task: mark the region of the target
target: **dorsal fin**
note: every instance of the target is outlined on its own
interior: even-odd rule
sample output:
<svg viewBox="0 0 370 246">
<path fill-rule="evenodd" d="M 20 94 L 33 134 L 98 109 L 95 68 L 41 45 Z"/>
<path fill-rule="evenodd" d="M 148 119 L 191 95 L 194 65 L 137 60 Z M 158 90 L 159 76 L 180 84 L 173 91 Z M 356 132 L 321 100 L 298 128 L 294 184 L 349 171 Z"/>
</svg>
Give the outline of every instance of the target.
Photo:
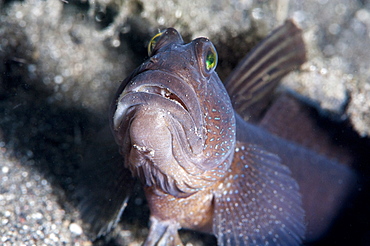
<svg viewBox="0 0 370 246">
<path fill-rule="evenodd" d="M 289 19 L 285 24 L 274 31 L 249 53 L 238 65 L 225 81 L 225 86 L 231 98 L 235 110 L 245 119 L 250 119 L 249 121 L 255 122 L 267 104 L 269 96 L 273 91 L 282 77 L 291 71 L 296 69 L 306 61 L 306 52 L 304 42 L 302 38 L 302 31 Z"/>
</svg>

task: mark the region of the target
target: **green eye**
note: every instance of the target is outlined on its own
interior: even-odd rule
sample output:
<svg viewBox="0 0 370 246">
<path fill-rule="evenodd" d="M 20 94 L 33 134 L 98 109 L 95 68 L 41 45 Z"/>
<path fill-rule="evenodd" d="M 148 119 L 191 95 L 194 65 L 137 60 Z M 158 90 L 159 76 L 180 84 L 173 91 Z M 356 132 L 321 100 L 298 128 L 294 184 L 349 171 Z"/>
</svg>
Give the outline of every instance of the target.
<svg viewBox="0 0 370 246">
<path fill-rule="evenodd" d="M 214 49 L 210 49 L 207 53 L 205 62 L 206 68 L 207 71 L 211 71 L 213 68 L 214 70 L 217 64 L 217 54 L 215 50 Z"/>
<path fill-rule="evenodd" d="M 152 37 L 152 38 L 149 43 L 148 48 L 148 55 L 151 56 L 152 52 L 158 41 L 164 32 L 161 32 L 159 33 Z"/>
</svg>

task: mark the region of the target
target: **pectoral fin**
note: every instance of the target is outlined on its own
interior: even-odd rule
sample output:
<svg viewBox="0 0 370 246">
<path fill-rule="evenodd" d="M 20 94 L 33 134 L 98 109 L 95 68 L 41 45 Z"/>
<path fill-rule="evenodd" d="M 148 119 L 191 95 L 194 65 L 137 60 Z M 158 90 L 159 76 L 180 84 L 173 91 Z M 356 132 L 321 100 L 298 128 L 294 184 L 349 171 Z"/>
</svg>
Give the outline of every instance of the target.
<svg viewBox="0 0 370 246">
<path fill-rule="evenodd" d="M 238 65 L 225 81 L 225 86 L 231 98 L 235 110 L 245 119 L 251 122 L 256 122 L 260 116 L 270 99 L 269 95 L 271 95 L 278 84 L 281 78 L 304 63 L 306 59 L 306 52 L 301 30 L 290 20 L 273 32 L 249 53 Z"/>
<path fill-rule="evenodd" d="M 213 232 L 218 237 L 218 245 L 299 245 L 304 236 L 305 231 L 304 220 L 304 212 L 302 208 L 301 196 L 297 184 L 290 174 L 290 170 L 282 164 L 280 158 L 276 155 L 268 152 L 256 145 L 244 144 L 238 142 L 230 174 L 223 183 L 215 191 L 215 210 L 213 224 Z"/>
<path fill-rule="evenodd" d="M 183 246 L 183 245 L 179 236 L 178 231 L 180 229 L 180 225 L 173 221 L 161 221 L 154 217 L 151 217 L 150 220 L 151 223 L 148 237 L 147 238 L 143 245 L 144 246 Z"/>
<path fill-rule="evenodd" d="M 124 167 L 123 159 L 119 154 L 113 138 L 111 135 L 109 128 L 102 131 L 94 137 L 89 148 L 88 152 L 84 157 L 83 165 L 79 174 L 79 181 L 77 184 L 75 197 L 77 201 L 81 217 L 87 226 L 87 233 L 92 240 L 105 235 L 113 229 L 117 224 L 127 204 L 130 193 L 135 182 L 134 181 L 129 170 Z"/>
</svg>

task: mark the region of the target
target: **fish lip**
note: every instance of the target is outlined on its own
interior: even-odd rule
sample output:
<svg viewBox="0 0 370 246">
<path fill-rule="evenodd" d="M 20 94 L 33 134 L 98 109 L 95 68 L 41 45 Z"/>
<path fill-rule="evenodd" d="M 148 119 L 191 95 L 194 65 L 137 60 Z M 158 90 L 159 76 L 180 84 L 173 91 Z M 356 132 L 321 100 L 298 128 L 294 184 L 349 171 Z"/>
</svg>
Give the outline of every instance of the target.
<svg viewBox="0 0 370 246">
<path fill-rule="evenodd" d="M 190 114 L 189 110 L 185 103 L 176 93 L 172 92 L 169 88 L 163 86 L 155 85 L 146 84 L 131 88 L 127 91 L 124 90 L 119 98 L 115 112 L 113 118 L 113 124 L 114 130 L 118 130 L 119 127 L 124 118 L 132 108 L 143 103 L 136 103 L 132 104 L 122 103 L 122 99 L 126 96 L 130 94 L 141 93 L 149 94 L 161 97 L 179 106 L 188 113 Z"/>
<path fill-rule="evenodd" d="M 161 96 L 166 99 L 178 104 L 180 106 L 185 110 L 188 112 L 189 112 L 189 110 L 184 101 L 174 92 L 167 87 L 156 85 L 145 85 L 145 84 L 137 87 L 131 92 L 141 92 L 158 95 Z"/>
</svg>

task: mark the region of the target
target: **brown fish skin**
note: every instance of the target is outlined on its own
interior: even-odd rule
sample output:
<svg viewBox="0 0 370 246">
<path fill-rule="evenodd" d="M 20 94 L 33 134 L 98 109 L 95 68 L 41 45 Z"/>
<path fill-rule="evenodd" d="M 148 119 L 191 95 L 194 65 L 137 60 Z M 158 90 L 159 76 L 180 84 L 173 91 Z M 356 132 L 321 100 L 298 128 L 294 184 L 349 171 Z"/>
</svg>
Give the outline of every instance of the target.
<svg viewBox="0 0 370 246">
<path fill-rule="evenodd" d="M 177 231 L 182 228 L 189 228 L 208 233 L 212 233 L 213 203 L 213 196 L 212 189 L 210 188 L 202 190 L 186 198 L 179 198 L 168 195 L 157 195 L 153 187 L 145 187 L 145 192 L 151 212 L 151 224 L 149 234 L 144 244 L 145 245 L 182 245 L 182 244 Z"/>
<path fill-rule="evenodd" d="M 117 98 L 112 107 L 112 129 L 121 152 L 125 158 L 125 165 L 142 181 L 151 212 L 151 225 L 149 234 L 144 245 L 182 245 L 176 230 L 183 228 L 199 230 L 215 234 L 219 245 L 258 245 L 262 244 L 283 245 L 299 245 L 304 237 L 304 215 L 297 183 L 290 175 L 290 171 L 281 161 L 280 157 L 249 141 L 245 142 L 235 141 L 236 133 L 235 114 L 225 88 L 214 71 L 217 59 L 215 49 L 208 39 L 199 38 L 186 45 L 175 29 L 168 29 L 151 40 L 156 44 L 150 46 L 150 58 L 129 77 L 123 83 L 117 94 Z"/>
<path fill-rule="evenodd" d="M 167 29 L 155 47 L 148 62 L 144 63 L 128 80 L 129 84 L 119 93 L 117 103 L 114 104 L 112 126 L 117 143 L 122 146 L 121 151 L 125 158 L 125 164 L 135 176 L 139 177 L 145 185 L 159 188 L 156 192 L 163 192 L 178 197 L 185 197 L 214 184 L 215 181 L 223 178 L 231 162 L 235 141 L 235 120 L 232 106 L 226 91 L 213 69 L 207 71 L 204 59 L 208 55 L 217 55 L 214 47 L 208 39 L 200 38 L 186 45 L 175 29 Z"/>
<path fill-rule="evenodd" d="M 258 127 L 246 123 L 237 115 L 237 140 L 244 142 L 250 142 L 261 145 L 267 150 L 279 155 L 283 163 L 291 169 L 293 178 L 298 182 L 303 200 L 303 207 L 306 212 L 305 221 L 307 226 L 306 235 L 306 241 L 312 241 L 318 239 L 329 227 L 349 196 L 354 190 L 357 178 L 354 172 L 339 163 L 346 165 L 353 165 L 354 157 L 349 151 L 331 140 L 328 131 L 324 132 L 316 122 L 306 104 L 289 94 L 276 95 L 272 96 L 280 78 L 291 70 L 299 67 L 305 60 L 305 48 L 301 37 L 303 32 L 295 26 L 293 22 L 287 21 L 283 26 L 275 30 L 245 57 L 225 81 L 225 86 L 231 96 L 234 109 L 248 122 L 252 123 Z M 272 97 L 276 99 L 271 102 Z"/>
<path fill-rule="evenodd" d="M 352 172 L 346 168 L 296 144 L 282 139 L 251 123 L 263 122 L 261 112 L 281 77 L 304 62 L 305 52 L 300 30 L 288 20 L 242 61 L 226 82 L 226 89 L 232 93 L 231 102 L 223 85 L 214 70 L 217 63 L 217 54 L 211 42 L 204 38 L 196 39 L 186 45 L 176 30 L 170 28 L 154 37 L 149 46 L 150 58 L 122 82 L 111 108 L 111 128 L 124 160 L 112 161 L 109 170 L 115 170 L 113 175 L 107 176 L 104 186 L 96 185 L 99 189 L 107 188 L 103 198 L 85 196 L 81 207 L 97 236 L 105 235 L 114 227 L 127 204 L 128 188 L 132 181 L 127 175 L 127 169 L 142 182 L 151 213 L 149 234 L 143 245 L 183 245 L 177 232 L 181 227 L 215 234 L 219 245 L 300 245 L 305 236 L 308 240 L 315 239 L 325 231 L 343 202 L 353 180 Z M 99 180 L 105 174 L 98 173 Z M 236 112 L 249 121 L 244 121 Z M 323 202 L 330 205 L 324 207 Z M 263 125 L 267 129 L 266 121 Z"/>
<path fill-rule="evenodd" d="M 300 100 L 291 93 L 281 93 L 274 101 L 266 111 L 262 118 L 258 123 L 258 125 L 270 133 L 286 140 L 297 143 L 307 148 L 347 166 L 350 166 L 356 163 L 355 157 L 348 148 L 342 145 L 343 143 L 332 140 L 336 138 L 331 131 L 335 130 L 335 128 L 322 127 L 323 124 L 317 119 L 318 112 L 299 101 Z M 301 134 L 296 134 L 298 132 Z"/>
<path fill-rule="evenodd" d="M 237 140 L 242 141 L 250 141 L 259 146 L 263 146 L 265 150 L 276 154 L 280 157 L 282 162 L 289 167 L 292 177 L 297 181 L 300 188 L 299 190 L 302 195 L 303 207 L 305 211 L 306 235 L 306 240 L 310 241 L 318 239 L 328 229 L 347 197 L 354 191 L 356 180 L 356 175 L 345 166 L 333 161 L 329 161 L 326 157 L 319 155 L 315 152 L 283 139 L 277 136 L 273 136 L 262 128 L 249 124 L 242 120 L 240 116 L 237 116 Z"/>
<path fill-rule="evenodd" d="M 300 244 L 305 228 L 302 222 L 304 212 L 300 206 L 301 200 L 297 185 L 291 177 L 289 169 L 281 164 L 279 157 L 264 150 L 257 145 L 249 145 L 237 141 L 233 163 L 226 177 L 209 188 L 202 190 L 186 198 L 177 198 L 170 195 L 157 195 L 151 186 L 145 188 L 146 195 L 151 211 L 151 226 L 148 238 L 144 245 L 182 245 L 176 231 L 181 228 L 189 228 L 217 235 L 219 245 L 295 245 Z M 167 233 L 158 233 L 158 230 L 164 231 Z"/>
</svg>

